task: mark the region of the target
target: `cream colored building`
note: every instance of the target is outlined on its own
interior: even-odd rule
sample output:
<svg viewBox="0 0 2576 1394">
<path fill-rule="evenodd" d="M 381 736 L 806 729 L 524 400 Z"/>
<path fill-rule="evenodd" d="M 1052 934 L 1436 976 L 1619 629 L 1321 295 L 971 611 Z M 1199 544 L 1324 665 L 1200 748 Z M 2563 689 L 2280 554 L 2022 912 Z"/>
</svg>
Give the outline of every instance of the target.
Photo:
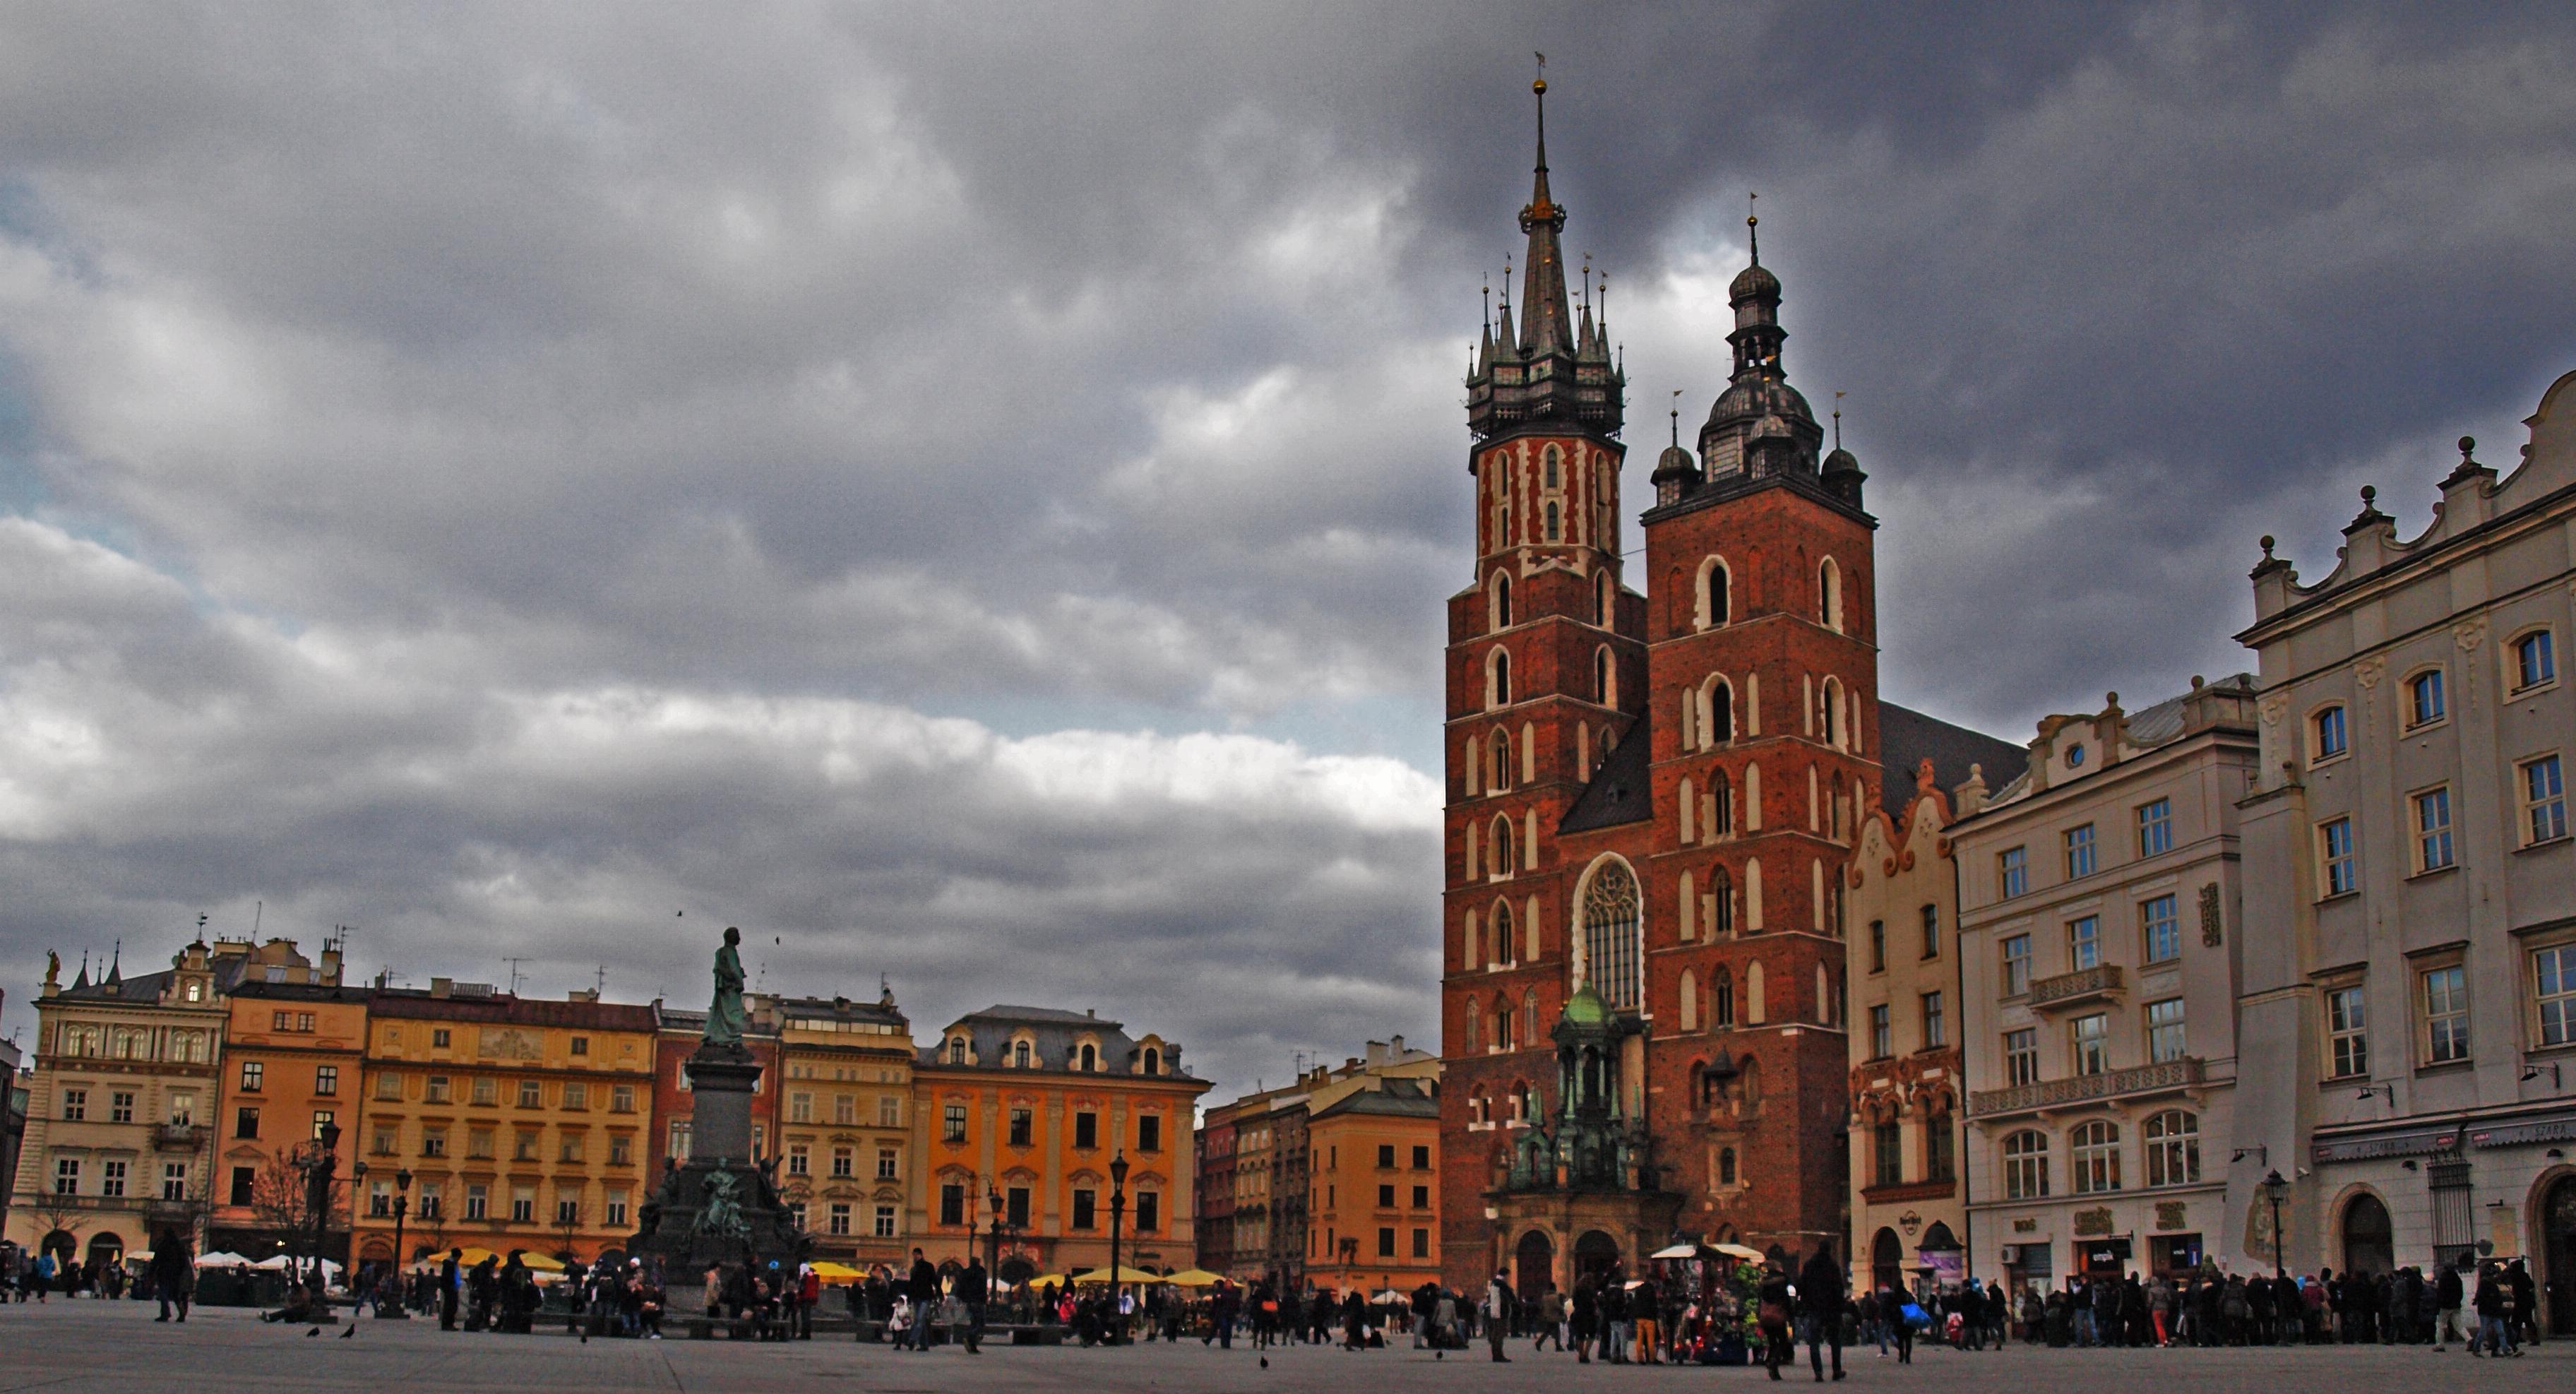
<svg viewBox="0 0 2576 1394">
<path fill-rule="evenodd" d="M 2576 1328 L 2576 990 L 2576 847 L 2568 837 L 2566 763 L 2576 756 L 2576 693 L 2564 676 L 2576 605 L 2576 372 L 2545 393 L 2520 464 L 2502 478 L 2464 449 L 2430 522 L 2410 541 L 2367 495 L 2333 572 L 2310 585 L 2270 549 L 2253 573 L 2256 622 L 2239 637 L 2259 654 L 2263 778 L 2243 810 L 2249 889 L 2242 1024 L 2247 1052 L 2268 1063 L 2244 1088 L 2239 1133 L 2261 1163 L 2233 1173 L 2236 1206 L 2253 1207 L 2266 1171 L 2282 1175 L 2288 1265 L 2299 1270 L 2427 1266 L 2479 1249 L 2532 1258 L 2554 1332 Z M 2257 1224 L 2228 1244 L 2229 1254 L 2269 1259 L 2268 1224 Z"/>
<path fill-rule="evenodd" d="M 128 978 L 115 963 L 94 983 L 85 968 L 68 988 L 59 981 L 59 962 L 51 962 L 38 1001 L 39 1025 L 26 1131 L 7 1219 L 7 1236 L 31 1252 L 46 1248 L 87 1263 L 112 1262 L 174 1240 L 200 1245 L 209 1208 L 221 1056 L 229 1013 L 224 994 L 247 976 L 273 982 L 337 983 L 339 952 L 327 948 L 319 966 L 298 954 L 292 941 L 272 940 L 257 947 L 245 941 L 192 942 L 172 957 L 170 969 Z"/>
<path fill-rule="evenodd" d="M 1880 1287 L 1909 1292 L 1925 1279 L 1946 1282 L 1962 1277 L 1967 1225 L 1960 1169 L 1964 1127 L 1957 880 L 1947 828 L 1953 820 L 1953 799 L 1935 786 L 1933 763 L 1924 760 L 1900 812 L 1875 811 L 1860 824 L 1848 875 L 1847 925 L 1851 1131 L 1850 1182 L 1851 1277 L 1856 1294 Z M 1959 791 L 1962 804 L 1971 809 L 1983 794 L 1982 767 L 1973 767 L 1972 780 Z"/>
<path fill-rule="evenodd" d="M 856 1265 L 908 1262 L 906 1212 L 928 1204 L 917 1191 L 911 1109 L 916 1050 L 907 1021 L 888 992 L 875 1002 L 778 996 L 761 1004 L 778 1031 L 780 1057 L 779 1186 L 801 1228 L 814 1239 L 814 1257 Z"/>
<path fill-rule="evenodd" d="M 2045 718 L 2021 775 L 1949 830 L 1958 864 L 1967 1083 L 1970 1272 L 2012 1284 L 2061 1285 L 2071 1273 L 2173 1273 L 2229 1252 L 2231 1120 L 2239 1057 L 2234 1016 L 2241 923 L 2236 804 L 2249 787 L 2257 752 L 2253 682 L 2239 675 L 2129 714 L 2113 699 L 2099 714 Z"/>
</svg>

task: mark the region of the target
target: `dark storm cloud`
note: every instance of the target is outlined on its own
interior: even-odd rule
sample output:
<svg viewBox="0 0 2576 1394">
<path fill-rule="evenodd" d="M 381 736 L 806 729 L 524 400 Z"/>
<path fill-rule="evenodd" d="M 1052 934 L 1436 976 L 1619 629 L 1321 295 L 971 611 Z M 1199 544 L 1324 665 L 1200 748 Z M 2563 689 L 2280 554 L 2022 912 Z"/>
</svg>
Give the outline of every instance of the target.
<svg viewBox="0 0 2576 1394">
<path fill-rule="evenodd" d="M 926 1018 L 1012 998 L 1067 999 L 1177 1035 L 1232 1084 L 1308 1049 L 1432 1025 L 1436 777 L 1243 731 L 1337 729 L 1337 712 L 1392 710 L 1435 730 L 1442 597 L 1467 574 L 1458 371 L 1528 182 L 1528 52 L 1550 53 L 1552 162 L 1573 248 L 1607 268 L 1645 447 L 1675 386 L 1694 425 L 1720 385 L 1746 189 L 1763 191 L 1765 258 L 1788 282 L 1789 371 L 1821 406 L 1847 388 L 1847 436 L 1874 475 L 1891 694 L 2019 738 L 2031 716 L 2232 668 L 2257 533 L 2320 571 L 2361 481 L 2418 523 L 2457 434 L 2510 465 L 2517 419 L 2576 355 L 2573 25 L 2556 11 L 2232 7 L 1568 6 L 269 9 L 21 7 L 0 28 L 0 695 L 0 957 L 23 983 L 45 946 L 172 940 L 200 906 L 298 929 L 359 922 L 360 964 L 473 976 L 520 952 L 570 987 L 606 961 L 613 991 L 698 993 L 703 945 L 670 931 L 673 910 L 766 925 L 773 977 L 858 991 L 880 970 Z"/>
</svg>

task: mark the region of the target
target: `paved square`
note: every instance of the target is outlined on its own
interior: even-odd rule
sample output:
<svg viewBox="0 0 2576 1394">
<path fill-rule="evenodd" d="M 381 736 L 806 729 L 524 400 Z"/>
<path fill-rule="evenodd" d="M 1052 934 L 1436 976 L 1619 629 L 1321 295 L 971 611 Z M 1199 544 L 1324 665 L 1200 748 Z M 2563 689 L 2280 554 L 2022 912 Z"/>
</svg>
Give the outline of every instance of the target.
<svg viewBox="0 0 2576 1394">
<path fill-rule="evenodd" d="M 843 1340 L 775 1345 L 677 1340 L 580 1342 L 557 1331 L 527 1336 L 440 1333 L 433 1322 L 358 1321 L 353 1339 L 260 1323 L 251 1312 L 202 1310 L 186 1326 L 157 1324 L 145 1303 L 59 1301 L 0 1307 L 0 1390 L 117 1390 L 201 1388 L 438 1390 L 763 1389 L 825 1385 L 871 1391 L 1240 1390 L 1649 1390 L 1768 1387 L 1759 1369 L 1579 1366 L 1567 1355 L 1534 1355 L 1516 1341 L 1511 1365 L 1494 1366 L 1478 1350 L 1438 1359 L 1402 1348 L 1360 1353 L 1304 1346 L 1273 1350 L 1267 1370 L 1247 1345 L 1223 1352 L 1191 1342 L 1124 1349 L 991 1348 L 976 1358 L 948 1348 L 915 1355 Z M 1954 1390 L 2185 1387 L 2195 1394 L 2462 1388 L 2565 1391 L 2576 1387 L 2576 1342 L 2559 1342 L 2517 1360 L 2489 1361 L 2419 1348 L 2082 1352 L 2019 1347 L 1973 1355 L 1923 1349 L 1912 1367 L 1852 1351 L 1844 1390 Z"/>
</svg>

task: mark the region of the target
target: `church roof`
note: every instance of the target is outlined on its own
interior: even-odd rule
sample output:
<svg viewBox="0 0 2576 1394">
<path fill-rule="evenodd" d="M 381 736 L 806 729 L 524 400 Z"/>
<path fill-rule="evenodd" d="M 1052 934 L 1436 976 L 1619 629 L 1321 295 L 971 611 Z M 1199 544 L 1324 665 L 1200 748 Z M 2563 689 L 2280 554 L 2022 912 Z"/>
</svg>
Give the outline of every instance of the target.
<svg viewBox="0 0 2576 1394">
<path fill-rule="evenodd" d="M 1892 817 L 1901 817 L 1915 790 L 1913 773 L 1924 758 L 1933 762 L 1936 787 L 1947 791 L 1968 780 L 1971 764 L 1979 764 L 1990 783 L 2027 764 L 2026 748 L 1884 700 L 1879 705 L 1877 758 L 1882 766 L 1882 802 Z"/>
<path fill-rule="evenodd" d="M 1652 812 L 1651 758 L 1651 717 L 1641 715 L 1593 776 L 1559 824 L 1560 835 L 1644 821 Z"/>
</svg>

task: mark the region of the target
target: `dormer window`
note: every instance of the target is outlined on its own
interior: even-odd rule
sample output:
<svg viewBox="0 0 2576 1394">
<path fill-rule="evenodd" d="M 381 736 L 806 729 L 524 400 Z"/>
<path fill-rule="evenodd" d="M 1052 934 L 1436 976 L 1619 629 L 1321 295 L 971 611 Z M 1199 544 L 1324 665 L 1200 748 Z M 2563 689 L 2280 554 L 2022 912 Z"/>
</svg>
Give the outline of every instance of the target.
<svg viewBox="0 0 2576 1394">
<path fill-rule="evenodd" d="M 1024 1040 L 1014 1042 L 1012 1052 L 1012 1064 L 1014 1068 L 1021 1069 L 1032 1068 L 1032 1054 L 1030 1042 Z"/>
<path fill-rule="evenodd" d="M 1161 1052 L 1156 1047 L 1146 1047 L 1142 1057 L 1142 1073 L 1151 1076 L 1158 1076 L 1161 1072 Z"/>
<path fill-rule="evenodd" d="M 951 1037 L 949 1041 L 949 1065 L 962 1066 L 967 1063 L 968 1042 L 962 1037 Z"/>
<path fill-rule="evenodd" d="M 1079 1049 L 1077 1070 L 1084 1073 L 1097 1072 L 1098 1060 L 1096 1046 L 1085 1042 Z"/>
</svg>

